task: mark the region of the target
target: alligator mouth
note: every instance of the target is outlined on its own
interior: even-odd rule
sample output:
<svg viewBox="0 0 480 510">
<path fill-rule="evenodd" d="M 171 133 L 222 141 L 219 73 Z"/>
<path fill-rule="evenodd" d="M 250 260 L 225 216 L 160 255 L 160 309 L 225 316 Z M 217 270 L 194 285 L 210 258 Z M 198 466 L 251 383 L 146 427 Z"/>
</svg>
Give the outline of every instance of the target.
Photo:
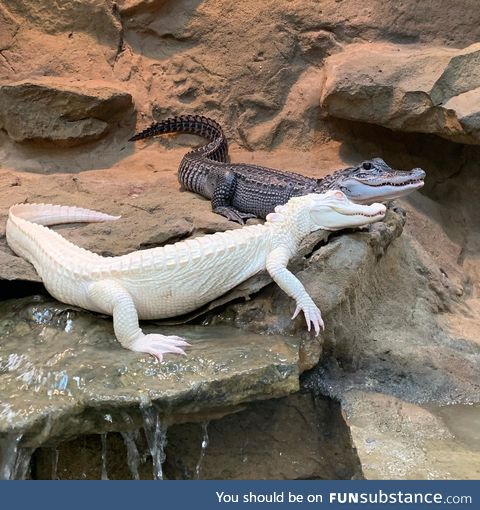
<svg viewBox="0 0 480 510">
<path fill-rule="evenodd" d="M 343 215 L 348 216 L 359 216 L 373 218 L 373 217 L 382 216 L 385 214 L 385 211 L 380 211 L 375 213 L 369 214 L 364 212 L 354 213 L 342 213 Z"/>
<path fill-rule="evenodd" d="M 420 184 L 423 185 L 424 183 L 423 179 L 413 179 L 411 180 L 405 181 L 400 183 L 390 182 L 383 182 L 376 184 L 378 183 L 364 182 L 363 184 L 373 187 L 381 187 L 385 186 L 398 187 L 404 187 L 404 186 Z"/>
</svg>

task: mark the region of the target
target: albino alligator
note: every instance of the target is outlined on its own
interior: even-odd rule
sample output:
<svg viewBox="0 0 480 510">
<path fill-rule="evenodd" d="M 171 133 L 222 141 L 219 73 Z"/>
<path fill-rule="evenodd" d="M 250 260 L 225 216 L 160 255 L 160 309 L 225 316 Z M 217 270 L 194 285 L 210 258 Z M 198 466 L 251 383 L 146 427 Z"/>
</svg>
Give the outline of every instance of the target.
<svg viewBox="0 0 480 510">
<path fill-rule="evenodd" d="M 195 134 L 206 138 L 211 141 L 206 145 L 187 153 L 182 159 L 179 170 L 179 181 L 186 190 L 192 191 L 211 199 L 213 211 L 242 224 L 247 218 L 258 217 L 265 218 L 276 206 L 285 204 L 291 197 L 337 189 L 343 191 L 349 199 L 357 203 L 385 202 L 409 193 L 423 186 L 424 172 L 420 167 L 407 172 L 394 170 L 379 158 L 365 161 L 358 166 L 344 169 L 320 179 L 311 178 L 296 173 L 272 169 L 249 164 L 232 164 L 228 162 L 228 144 L 220 125 L 212 119 L 200 116 L 185 115 L 164 120 L 133 136 L 129 141 L 134 141 L 160 134 L 179 132 Z"/>
<path fill-rule="evenodd" d="M 32 263 L 50 293 L 60 301 L 113 316 L 115 334 L 121 345 L 134 351 L 149 353 L 161 359 L 164 353 L 184 353 L 183 347 L 188 345 L 183 338 L 158 334 L 144 334 L 139 326 L 139 319 L 150 319 L 170 317 L 189 312 L 216 298 L 248 278 L 265 269 L 276 283 L 290 296 L 295 299 L 297 307 L 293 319 L 303 310 L 309 330 L 313 326 L 317 334 L 323 325 L 320 311 L 297 278 L 286 267 L 303 237 L 319 229 L 335 230 L 367 224 L 381 219 L 385 213 L 385 205 L 375 204 L 370 206 L 353 204 L 340 191 L 330 191 L 324 194 L 311 194 L 291 199 L 286 205 L 277 207 L 276 212 L 268 215 L 266 223 L 209 235 L 116 257 L 104 257 L 74 245 L 44 225 L 78 222 L 98 222 L 114 220 L 118 217 L 76 207 L 39 204 L 17 204 L 10 208 L 6 227 L 7 241 L 13 251 Z"/>
</svg>

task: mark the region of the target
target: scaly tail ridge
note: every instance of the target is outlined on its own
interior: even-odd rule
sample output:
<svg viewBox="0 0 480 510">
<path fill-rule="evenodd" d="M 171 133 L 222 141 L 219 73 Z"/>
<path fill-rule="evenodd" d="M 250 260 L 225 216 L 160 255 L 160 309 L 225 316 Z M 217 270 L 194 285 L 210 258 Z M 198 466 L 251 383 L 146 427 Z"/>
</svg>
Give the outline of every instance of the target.
<svg viewBox="0 0 480 510">
<path fill-rule="evenodd" d="M 30 222 L 45 226 L 65 223 L 88 222 L 101 222 L 117 220 L 121 216 L 114 216 L 88 209 L 72 206 L 66 206 L 47 204 L 16 204 L 9 208 L 9 216 L 11 219 L 20 218 Z"/>
<path fill-rule="evenodd" d="M 212 141 L 217 138 L 225 139 L 221 126 L 215 120 L 199 115 L 181 115 L 183 116 L 172 117 L 151 125 L 150 127 L 135 135 L 128 140 L 131 142 L 136 141 L 162 134 L 177 133 L 186 133 L 195 134 L 206 138 Z"/>
</svg>

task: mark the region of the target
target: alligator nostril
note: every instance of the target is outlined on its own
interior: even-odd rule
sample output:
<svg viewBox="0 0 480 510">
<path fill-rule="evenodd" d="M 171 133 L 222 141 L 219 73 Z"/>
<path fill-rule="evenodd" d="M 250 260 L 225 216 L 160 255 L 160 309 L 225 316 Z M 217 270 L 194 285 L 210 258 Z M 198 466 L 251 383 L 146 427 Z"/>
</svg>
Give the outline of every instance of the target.
<svg viewBox="0 0 480 510">
<path fill-rule="evenodd" d="M 365 170 L 370 170 L 372 168 L 372 164 L 369 162 L 366 162 L 362 163 L 362 168 Z"/>
</svg>

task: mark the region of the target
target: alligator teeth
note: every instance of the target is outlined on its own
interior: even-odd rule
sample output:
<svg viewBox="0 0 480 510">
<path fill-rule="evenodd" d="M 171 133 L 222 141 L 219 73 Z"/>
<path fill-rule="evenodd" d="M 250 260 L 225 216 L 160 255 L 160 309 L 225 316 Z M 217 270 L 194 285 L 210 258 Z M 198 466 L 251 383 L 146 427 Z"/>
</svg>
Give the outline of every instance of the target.
<svg viewBox="0 0 480 510">
<path fill-rule="evenodd" d="M 373 217 L 381 215 L 384 215 L 384 212 L 378 212 L 376 213 L 371 214 L 363 213 L 343 213 L 344 215 L 351 216 L 358 216 Z"/>
<path fill-rule="evenodd" d="M 416 180 L 412 180 L 400 183 L 386 182 L 385 182 L 378 184 L 367 184 L 373 187 L 389 186 L 396 187 L 406 186 L 406 185 L 422 183 L 424 179 L 418 179 Z"/>
</svg>

